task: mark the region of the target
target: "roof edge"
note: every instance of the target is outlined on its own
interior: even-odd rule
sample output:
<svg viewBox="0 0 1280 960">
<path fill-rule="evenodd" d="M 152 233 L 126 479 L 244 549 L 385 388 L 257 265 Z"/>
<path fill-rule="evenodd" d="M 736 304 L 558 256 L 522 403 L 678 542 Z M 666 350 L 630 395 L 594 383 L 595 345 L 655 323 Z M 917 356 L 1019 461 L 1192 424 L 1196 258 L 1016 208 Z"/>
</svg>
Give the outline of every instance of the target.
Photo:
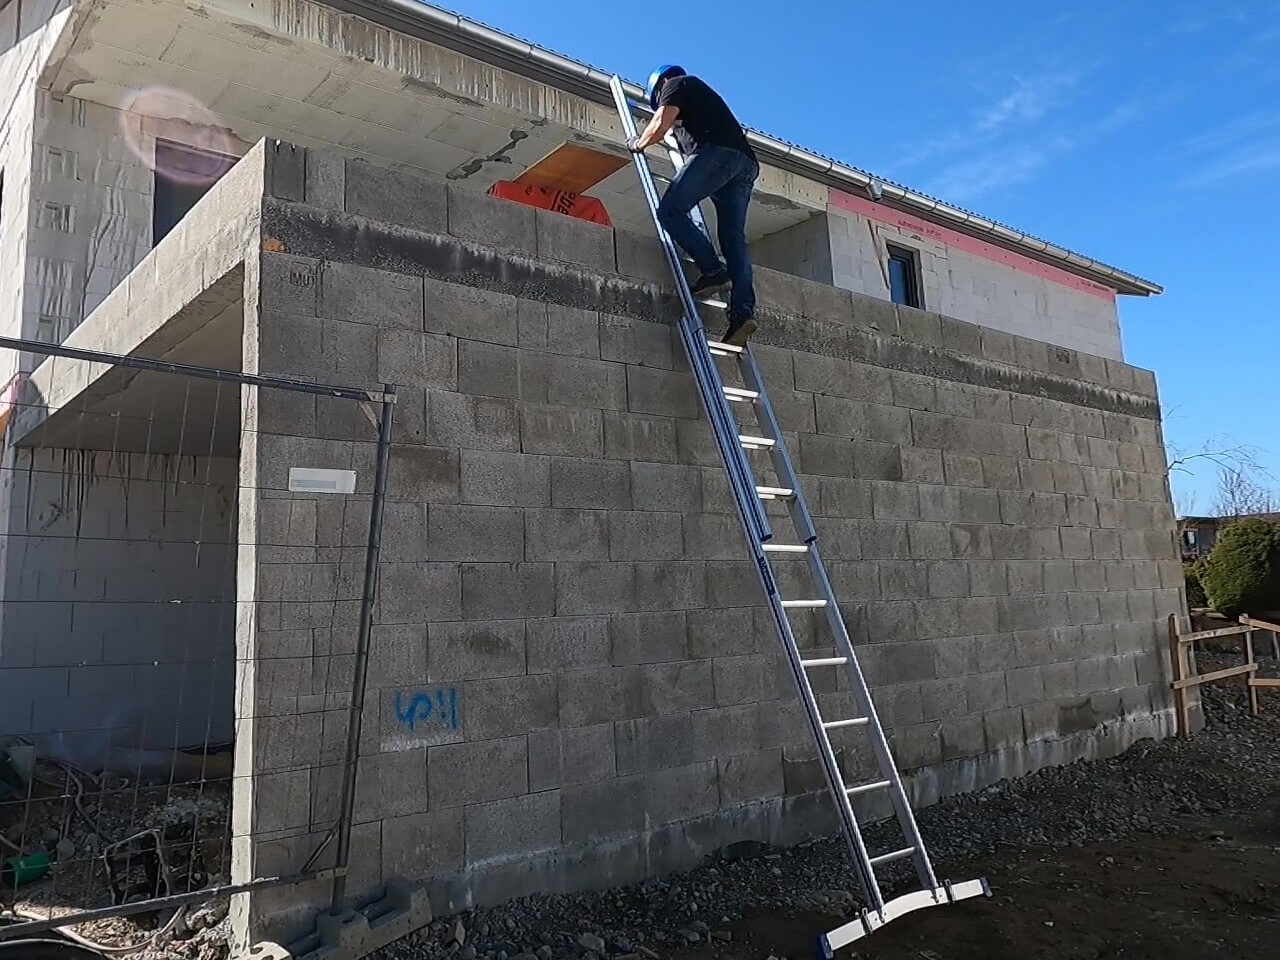
<svg viewBox="0 0 1280 960">
<path fill-rule="evenodd" d="M 748 127 L 748 140 L 764 162 L 838 189 L 856 191 L 875 200 L 1016 251 L 1115 289 L 1118 293 L 1144 296 L 1163 293 L 1163 287 L 1153 282 L 952 205 Z M 611 105 L 610 74 L 420 0 L 315 0 L 322 5 L 474 57 L 601 104 Z M 643 103 L 645 93 L 639 85 L 626 81 L 624 85 L 629 96 Z"/>
</svg>

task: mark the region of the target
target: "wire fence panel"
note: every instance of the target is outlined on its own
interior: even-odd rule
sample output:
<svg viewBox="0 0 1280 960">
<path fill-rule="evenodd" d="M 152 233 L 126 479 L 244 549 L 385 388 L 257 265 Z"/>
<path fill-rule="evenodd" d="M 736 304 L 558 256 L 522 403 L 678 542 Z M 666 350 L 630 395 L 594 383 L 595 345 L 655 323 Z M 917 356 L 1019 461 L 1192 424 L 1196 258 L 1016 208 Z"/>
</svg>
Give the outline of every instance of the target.
<svg viewBox="0 0 1280 960">
<path fill-rule="evenodd" d="M 228 899 L 207 902 L 211 888 L 274 882 L 339 864 L 357 753 L 349 747 L 357 663 L 373 586 L 366 581 L 372 517 L 382 512 L 373 470 L 363 469 L 369 450 L 387 446 L 390 398 L 352 388 L 330 388 L 21 343 L 31 374 L 5 393 L 3 459 L 0 463 L 0 907 L 6 915 L 0 938 L 53 925 L 111 948 L 163 939 L 189 951 L 226 941 Z M 342 419 L 361 441 L 316 446 L 312 419 L 292 438 L 275 418 L 268 438 L 245 413 L 270 405 L 278 410 L 343 408 Z M 332 784 L 303 819 L 287 816 L 289 783 Z M 0 347 L 10 368 L 19 367 L 15 341 Z M 269 447 L 296 452 L 266 462 L 257 454 Z"/>
</svg>

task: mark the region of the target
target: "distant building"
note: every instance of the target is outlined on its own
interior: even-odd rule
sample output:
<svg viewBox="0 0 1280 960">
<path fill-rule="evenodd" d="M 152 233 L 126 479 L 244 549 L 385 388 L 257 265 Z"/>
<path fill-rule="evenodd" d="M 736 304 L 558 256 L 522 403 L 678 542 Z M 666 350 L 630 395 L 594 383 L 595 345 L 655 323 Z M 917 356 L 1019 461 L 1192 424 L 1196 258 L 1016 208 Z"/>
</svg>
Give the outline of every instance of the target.
<svg viewBox="0 0 1280 960">
<path fill-rule="evenodd" d="M 1181 554 L 1184 561 L 1194 561 L 1206 555 L 1212 550 L 1221 531 L 1232 524 L 1244 519 L 1256 518 L 1272 521 L 1280 521 L 1280 512 L 1260 512 L 1228 517 L 1211 517 L 1193 516 L 1179 517 L 1177 521 Z"/>
</svg>

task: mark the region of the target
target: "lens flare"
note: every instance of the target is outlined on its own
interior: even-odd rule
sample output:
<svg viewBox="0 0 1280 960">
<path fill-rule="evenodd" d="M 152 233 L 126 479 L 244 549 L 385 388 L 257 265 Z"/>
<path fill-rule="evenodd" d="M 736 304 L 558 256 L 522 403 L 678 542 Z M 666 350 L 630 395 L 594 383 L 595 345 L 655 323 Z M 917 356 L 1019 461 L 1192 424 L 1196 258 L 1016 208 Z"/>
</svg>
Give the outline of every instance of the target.
<svg viewBox="0 0 1280 960">
<path fill-rule="evenodd" d="M 119 116 L 121 133 L 132 153 L 143 163 L 165 178 L 185 184 L 209 184 L 217 180 L 236 159 L 236 140 L 214 113 L 191 94 L 175 88 L 152 86 L 132 92 L 121 105 Z"/>
</svg>

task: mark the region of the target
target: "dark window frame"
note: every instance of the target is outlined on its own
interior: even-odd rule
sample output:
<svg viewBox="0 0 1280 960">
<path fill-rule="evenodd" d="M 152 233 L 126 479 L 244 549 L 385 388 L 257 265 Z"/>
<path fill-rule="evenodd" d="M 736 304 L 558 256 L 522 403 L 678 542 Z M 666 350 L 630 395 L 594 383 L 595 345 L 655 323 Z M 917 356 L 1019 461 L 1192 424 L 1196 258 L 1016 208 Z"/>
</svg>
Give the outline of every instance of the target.
<svg viewBox="0 0 1280 960">
<path fill-rule="evenodd" d="M 919 250 L 893 243 L 886 243 L 887 258 L 888 262 L 886 268 L 889 275 L 889 295 L 893 302 L 919 309 L 924 309 L 923 288 Z M 903 300 L 895 296 L 892 278 L 893 266 L 895 262 L 903 266 L 904 285 Z"/>
</svg>

